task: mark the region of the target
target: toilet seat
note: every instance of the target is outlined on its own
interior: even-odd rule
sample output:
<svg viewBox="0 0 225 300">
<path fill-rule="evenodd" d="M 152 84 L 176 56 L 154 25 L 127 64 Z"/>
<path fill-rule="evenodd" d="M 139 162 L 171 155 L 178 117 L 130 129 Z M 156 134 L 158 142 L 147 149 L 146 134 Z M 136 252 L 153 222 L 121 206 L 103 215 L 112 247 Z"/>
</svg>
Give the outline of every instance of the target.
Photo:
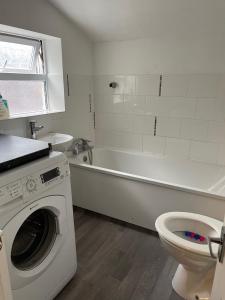
<svg viewBox="0 0 225 300">
<path fill-rule="evenodd" d="M 200 227 L 204 229 L 206 233 L 205 232 L 206 237 L 211 236 L 215 236 L 219 237 L 221 232 L 221 228 L 223 223 L 215 219 L 205 216 L 198 214 L 183 212 L 170 212 L 165 214 L 164 214 L 157 218 L 155 226 L 160 236 L 175 246 L 197 254 L 209 257 L 210 256 L 208 244 L 198 244 L 188 240 L 182 238 L 175 234 L 174 232 L 182 228 L 183 223 L 189 224 L 191 229 L 192 224 Z M 218 245 L 213 244 L 213 252 L 217 253 L 218 249 Z M 172 231 L 168 228 L 176 228 L 178 229 Z"/>
</svg>

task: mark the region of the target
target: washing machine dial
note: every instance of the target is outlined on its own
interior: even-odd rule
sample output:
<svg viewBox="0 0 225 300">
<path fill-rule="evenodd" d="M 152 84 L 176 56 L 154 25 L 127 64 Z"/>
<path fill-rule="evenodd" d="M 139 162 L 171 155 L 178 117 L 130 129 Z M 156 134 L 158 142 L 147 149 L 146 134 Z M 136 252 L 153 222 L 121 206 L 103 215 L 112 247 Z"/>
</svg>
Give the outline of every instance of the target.
<svg viewBox="0 0 225 300">
<path fill-rule="evenodd" d="M 32 192 L 36 190 L 37 186 L 37 185 L 34 179 L 31 178 L 27 180 L 26 184 L 26 188 L 28 192 Z"/>
</svg>

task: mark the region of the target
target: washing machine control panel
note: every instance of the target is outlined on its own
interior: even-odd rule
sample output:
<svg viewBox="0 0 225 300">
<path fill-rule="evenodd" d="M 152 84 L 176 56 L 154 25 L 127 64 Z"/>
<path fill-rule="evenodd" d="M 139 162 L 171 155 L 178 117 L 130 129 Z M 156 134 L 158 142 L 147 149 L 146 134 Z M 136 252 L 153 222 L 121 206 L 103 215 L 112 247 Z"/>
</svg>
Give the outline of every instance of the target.
<svg viewBox="0 0 225 300">
<path fill-rule="evenodd" d="M 44 170 L 43 169 L 33 174 L 31 174 L 25 177 L 0 188 L 0 206 L 12 202 L 19 201 L 23 203 L 29 202 L 32 198 L 34 196 L 43 192 L 53 186 L 58 184 L 64 180 L 66 176 L 70 176 L 69 166 L 68 162 L 65 161 L 57 165 L 50 166 Z"/>
</svg>

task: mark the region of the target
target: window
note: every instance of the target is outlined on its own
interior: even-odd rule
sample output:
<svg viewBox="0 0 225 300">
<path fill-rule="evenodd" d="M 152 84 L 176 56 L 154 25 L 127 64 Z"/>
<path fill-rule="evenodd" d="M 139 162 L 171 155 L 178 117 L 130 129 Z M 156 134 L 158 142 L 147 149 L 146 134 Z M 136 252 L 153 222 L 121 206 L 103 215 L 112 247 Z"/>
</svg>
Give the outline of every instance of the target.
<svg viewBox="0 0 225 300">
<path fill-rule="evenodd" d="M 8 102 L 10 116 L 13 117 L 31 114 L 41 114 L 46 112 L 48 108 L 47 95 L 47 76 L 45 70 L 45 64 L 42 46 L 42 42 L 38 40 L 9 35 L 0 34 L 0 93 Z"/>
<path fill-rule="evenodd" d="M 0 24 L 0 92 L 4 99 L 8 100 L 9 111 L 10 115 L 9 118 L 16 118 L 60 112 L 65 112 L 64 82 L 63 77 L 62 49 L 62 44 L 60 38 L 39 33 Z"/>
</svg>

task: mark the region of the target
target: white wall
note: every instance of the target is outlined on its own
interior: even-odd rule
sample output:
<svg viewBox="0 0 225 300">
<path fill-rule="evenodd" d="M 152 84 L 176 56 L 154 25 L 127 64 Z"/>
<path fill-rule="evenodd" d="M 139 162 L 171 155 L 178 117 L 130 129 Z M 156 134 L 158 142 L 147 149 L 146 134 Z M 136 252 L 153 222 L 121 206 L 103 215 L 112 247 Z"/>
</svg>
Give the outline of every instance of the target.
<svg viewBox="0 0 225 300">
<path fill-rule="evenodd" d="M 188 38 L 184 39 L 178 38 L 176 39 L 163 36 L 153 39 L 141 39 L 117 42 L 96 43 L 94 46 L 94 71 L 96 75 L 105 74 L 130 74 L 173 73 L 220 73 L 225 71 L 225 37 L 215 36 L 202 39 L 192 39 Z"/>
<path fill-rule="evenodd" d="M 167 40 L 167 37 L 160 40 L 140 40 L 109 43 L 96 43 L 94 49 L 94 65 L 95 77 L 94 84 L 96 119 L 96 141 L 98 145 L 122 148 L 134 151 L 142 151 L 160 155 L 164 155 L 221 164 L 225 164 L 225 75 L 225 42 L 221 39 L 199 41 L 188 40 L 184 41 Z M 108 85 L 110 81 L 116 81 L 119 87 L 114 90 L 110 89 Z M 155 117 L 157 117 L 157 127 L 156 136 L 154 136 L 154 125 Z M 162 74 L 162 85 L 161 93 L 159 97 L 160 74 Z"/>
<path fill-rule="evenodd" d="M 92 44 L 86 36 L 71 22 L 45 0 L 8 0 L 1 3 L 0 16 L 0 22 L 3 24 L 31 30 L 55 36 L 62 38 L 63 56 L 63 62 L 64 72 L 69 74 L 71 87 L 76 85 L 76 90 L 71 89 L 70 97 L 66 97 L 66 113 L 54 114 L 53 115 L 37 117 L 38 121 L 46 126 L 44 131 L 55 131 L 71 133 L 75 136 L 86 136 L 90 138 L 94 133 L 90 126 L 92 115 L 88 113 L 88 105 L 90 89 L 83 90 L 84 85 L 91 87 L 92 63 Z M 26 119 L 19 119 L 21 120 L 0 121 L 0 130 L 13 134 L 26 135 Z M 83 115 L 83 125 L 81 126 L 80 122 Z M 64 91 L 67 91 L 66 86 Z"/>
</svg>

